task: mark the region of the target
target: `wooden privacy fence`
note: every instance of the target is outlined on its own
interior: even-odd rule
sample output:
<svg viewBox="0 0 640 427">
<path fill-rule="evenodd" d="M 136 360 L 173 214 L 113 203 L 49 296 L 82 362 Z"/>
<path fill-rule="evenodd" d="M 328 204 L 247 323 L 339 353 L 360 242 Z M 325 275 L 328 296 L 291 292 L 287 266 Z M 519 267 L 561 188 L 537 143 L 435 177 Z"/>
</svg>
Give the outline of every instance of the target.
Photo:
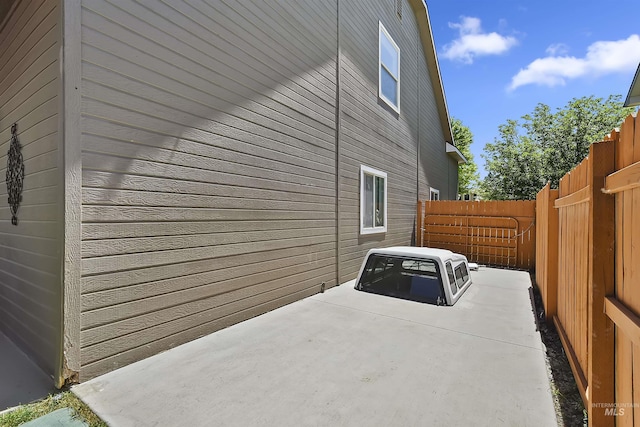
<svg viewBox="0 0 640 427">
<path fill-rule="evenodd" d="M 605 192 L 615 196 L 615 229 L 613 233 L 615 240 L 615 283 L 614 292 L 605 299 L 605 313 L 615 324 L 615 342 L 614 346 L 615 362 L 615 399 L 618 404 L 632 404 L 625 411 L 625 424 L 630 424 L 633 416 L 633 424 L 640 425 L 640 316 L 640 241 L 640 121 L 637 117 L 629 116 L 622 125 L 620 133 L 611 134 L 616 145 L 615 162 L 616 172 L 607 176 L 605 183 Z"/>
<path fill-rule="evenodd" d="M 476 202 L 464 201 L 418 201 L 416 240 L 417 246 L 421 246 L 448 249 L 465 255 L 470 261 L 484 264 L 529 269 L 533 267 L 535 259 L 535 201 L 480 201 Z"/>
<path fill-rule="evenodd" d="M 612 132 L 607 141 L 591 145 L 589 156 L 573 170 L 562 178 L 559 190 L 555 191 L 546 186 L 537 195 L 537 223 L 536 281 L 541 293 L 547 318 L 555 322 L 588 412 L 590 425 L 640 425 L 640 296 L 640 122 L 630 115 L 622 125 L 620 132 Z"/>
</svg>

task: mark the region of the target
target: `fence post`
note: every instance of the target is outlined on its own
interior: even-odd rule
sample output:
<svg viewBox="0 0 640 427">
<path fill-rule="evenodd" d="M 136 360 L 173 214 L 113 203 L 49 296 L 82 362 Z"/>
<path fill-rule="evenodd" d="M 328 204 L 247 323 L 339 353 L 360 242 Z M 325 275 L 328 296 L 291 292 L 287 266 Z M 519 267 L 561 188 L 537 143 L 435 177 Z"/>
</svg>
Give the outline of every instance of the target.
<svg viewBox="0 0 640 427">
<path fill-rule="evenodd" d="M 614 341 L 614 325 L 604 312 L 604 300 L 607 295 L 613 294 L 615 285 L 614 278 L 615 263 L 614 254 L 615 220 L 615 207 L 614 198 L 602 192 L 606 176 L 615 170 L 614 160 L 615 146 L 613 140 L 590 145 L 591 170 L 588 177 L 590 186 L 589 219 L 589 264 L 588 287 L 588 358 L 587 381 L 589 389 L 588 396 L 589 407 L 587 409 L 590 426 L 613 426 L 616 418 L 605 414 L 605 405 L 594 406 L 600 404 L 610 404 L 615 402 L 614 389 L 615 368 Z"/>
<path fill-rule="evenodd" d="M 549 323 L 553 323 L 553 316 L 557 315 L 558 272 L 558 250 L 559 214 L 559 210 L 554 207 L 554 202 L 559 196 L 559 189 L 550 189 L 548 203 L 548 229 L 546 229 L 548 242 L 546 279 L 547 293 L 545 311 L 546 318 Z"/>
<path fill-rule="evenodd" d="M 558 252 L 559 214 L 558 210 L 554 205 L 555 200 L 559 198 L 559 190 L 550 188 L 549 182 L 539 192 L 536 197 L 536 248 L 535 271 L 536 283 L 541 293 L 545 314 L 545 318 L 548 323 L 553 324 L 553 317 L 557 315 L 558 285 Z"/>
<path fill-rule="evenodd" d="M 416 247 L 423 247 L 423 202 L 419 200 L 417 203 L 416 229 Z"/>
</svg>

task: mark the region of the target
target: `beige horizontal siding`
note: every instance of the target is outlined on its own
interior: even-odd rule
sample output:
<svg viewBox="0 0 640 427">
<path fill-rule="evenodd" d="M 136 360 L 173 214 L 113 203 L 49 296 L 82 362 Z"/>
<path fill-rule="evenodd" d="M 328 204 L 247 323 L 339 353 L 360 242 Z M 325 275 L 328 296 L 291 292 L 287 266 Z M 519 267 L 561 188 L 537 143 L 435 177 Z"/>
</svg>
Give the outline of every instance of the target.
<svg viewBox="0 0 640 427">
<path fill-rule="evenodd" d="M 105 290 L 147 283 L 155 284 L 162 289 L 162 280 L 171 280 L 180 281 L 183 276 L 207 273 L 217 274 L 217 280 L 227 280 L 235 277 L 239 277 L 242 272 L 248 275 L 264 272 L 267 266 L 278 269 L 291 263 L 315 261 L 319 253 L 330 250 L 336 246 L 333 242 L 314 246 L 291 247 L 275 251 L 264 252 L 259 259 L 251 252 L 246 252 L 239 255 L 231 256 L 213 257 L 176 264 L 165 264 L 132 270 L 119 271 L 97 275 L 84 276 L 82 280 L 82 287 L 85 294 Z M 212 272 L 211 268 L 213 262 L 218 268 Z"/>
<path fill-rule="evenodd" d="M 256 280 L 267 281 L 277 279 L 281 279 L 290 275 L 308 271 L 309 267 L 307 264 L 319 261 L 326 261 L 331 262 L 331 250 L 321 252 L 316 252 L 313 257 L 306 254 L 282 258 L 266 262 L 259 262 L 241 266 L 235 266 L 224 268 L 220 268 L 218 272 L 207 271 L 180 276 L 152 282 L 145 282 L 135 285 L 128 285 L 126 294 L 121 292 L 120 287 L 100 290 L 85 294 L 83 301 L 83 308 L 88 311 L 130 302 L 136 300 L 163 295 L 172 295 L 176 292 L 184 290 L 190 291 L 195 286 L 205 287 L 211 285 L 213 279 L 218 280 L 216 292 L 223 293 L 219 290 L 226 286 L 240 286 L 244 280 Z M 289 264 L 293 260 L 297 261 L 295 265 Z M 242 277 L 236 276 L 242 272 Z M 269 266 L 269 270 L 264 269 Z"/>
<path fill-rule="evenodd" d="M 59 142 L 59 34 L 60 10 L 58 2 L 53 0 L 18 0 L 8 19 L 0 30 L 0 188 L 0 200 L 4 201 L 0 207 L 0 332 L 4 333 L 49 374 L 53 375 L 58 357 L 61 289 L 58 221 L 60 195 Z M 11 125 L 17 123 L 25 171 L 22 199 L 17 215 L 18 226 L 11 225 L 11 213 L 7 201 L 6 164 L 11 138 Z"/>
<path fill-rule="evenodd" d="M 416 59 L 420 47 L 417 25 L 413 15 L 405 13 L 400 21 L 395 11 L 395 3 L 382 0 L 370 2 L 362 1 L 345 2 L 341 9 L 343 13 L 342 42 L 342 80 L 340 162 L 340 266 L 341 282 L 355 278 L 366 252 L 373 247 L 380 247 L 411 244 L 417 195 L 418 99 L 417 94 L 418 80 L 429 79 L 427 74 L 419 75 Z M 369 166 L 387 173 L 388 197 L 388 228 L 386 233 L 360 236 L 360 165 Z M 378 97 L 378 24 L 380 20 L 400 47 L 400 114 L 390 111 Z M 411 10 L 408 3 L 402 6 L 406 10 Z"/>
<path fill-rule="evenodd" d="M 153 0 L 115 1 L 83 1 L 82 18 L 82 287 L 81 376 L 83 380 L 320 291 L 321 283 L 336 284 L 335 149 L 336 3 L 308 1 L 296 8 L 273 2 L 214 2 L 170 3 Z"/>
</svg>

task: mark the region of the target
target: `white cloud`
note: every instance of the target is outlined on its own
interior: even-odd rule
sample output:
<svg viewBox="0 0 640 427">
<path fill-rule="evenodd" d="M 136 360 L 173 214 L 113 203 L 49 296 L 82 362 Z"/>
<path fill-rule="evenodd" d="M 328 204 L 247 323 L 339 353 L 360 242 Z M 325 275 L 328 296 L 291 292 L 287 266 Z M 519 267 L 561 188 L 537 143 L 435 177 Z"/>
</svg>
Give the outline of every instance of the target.
<svg viewBox="0 0 640 427">
<path fill-rule="evenodd" d="M 472 64 L 475 57 L 490 55 L 496 55 L 503 54 L 518 43 L 517 38 L 510 36 L 504 36 L 495 32 L 487 33 L 482 32 L 481 23 L 480 18 L 462 16 L 460 23 L 449 23 L 450 28 L 457 29 L 459 33 L 459 37 L 448 44 L 444 46 L 443 56 L 448 59 L 460 61 L 467 64 Z"/>
<path fill-rule="evenodd" d="M 640 61 L 640 35 L 634 34 L 626 39 L 615 41 L 599 41 L 592 44 L 587 48 L 586 54 L 582 59 L 574 56 L 567 56 L 566 52 L 562 52 L 551 46 L 546 50 L 549 56 L 536 59 L 525 68 L 520 70 L 512 79 L 509 90 L 513 90 L 524 85 L 533 84 L 552 87 L 566 84 L 566 80 L 586 76 L 599 76 L 613 73 L 633 71 Z M 555 56 L 560 53 L 565 56 Z"/>
<path fill-rule="evenodd" d="M 564 55 L 568 53 L 569 49 L 567 45 L 562 43 L 551 44 L 546 50 L 546 53 L 551 56 Z"/>
</svg>

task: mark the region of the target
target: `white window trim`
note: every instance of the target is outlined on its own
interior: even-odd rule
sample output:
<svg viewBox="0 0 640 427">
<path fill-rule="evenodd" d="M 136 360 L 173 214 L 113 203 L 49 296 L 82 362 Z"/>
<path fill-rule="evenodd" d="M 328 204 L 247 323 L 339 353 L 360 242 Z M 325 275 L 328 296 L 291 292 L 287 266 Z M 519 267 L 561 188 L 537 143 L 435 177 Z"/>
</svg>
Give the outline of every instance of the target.
<svg viewBox="0 0 640 427">
<path fill-rule="evenodd" d="M 439 202 L 440 198 L 440 191 L 437 189 L 430 187 L 430 199 L 428 200 L 435 200 L 432 198 L 433 194 L 436 194 L 438 198 L 437 199 Z"/>
<path fill-rule="evenodd" d="M 379 94 L 378 92 L 379 97 L 395 111 L 400 114 L 400 49 L 384 26 L 380 20 L 379 22 L 379 44 L 378 71 L 379 77 L 378 82 Z M 383 37 L 383 33 L 387 37 L 390 42 L 397 52 L 398 56 L 398 66 L 397 87 L 397 106 L 393 102 L 383 95 L 382 90 L 382 84 L 381 79 L 382 75 L 381 70 L 381 66 L 384 66 L 387 70 L 393 77 L 393 75 L 382 62 L 381 49 L 381 38 Z"/>
<path fill-rule="evenodd" d="M 380 171 L 364 165 L 361 165 L 360 172 L 360 234 L 364 235 L 382 233 L 386 233 L 388 225 L 387 206 L 388 206 L 387 177 L 387 173 Z M 380 177 L 384 179 L 384 226 L 380 227 L 365 227 L 364 224 L 365 200 L 364 193 L 365 195 L 365 181 L 364 177 L 366 173 L 375 177 Z M 375 188 L 374 190 L 374 201 L 375 199 Z"/>
</svg>

